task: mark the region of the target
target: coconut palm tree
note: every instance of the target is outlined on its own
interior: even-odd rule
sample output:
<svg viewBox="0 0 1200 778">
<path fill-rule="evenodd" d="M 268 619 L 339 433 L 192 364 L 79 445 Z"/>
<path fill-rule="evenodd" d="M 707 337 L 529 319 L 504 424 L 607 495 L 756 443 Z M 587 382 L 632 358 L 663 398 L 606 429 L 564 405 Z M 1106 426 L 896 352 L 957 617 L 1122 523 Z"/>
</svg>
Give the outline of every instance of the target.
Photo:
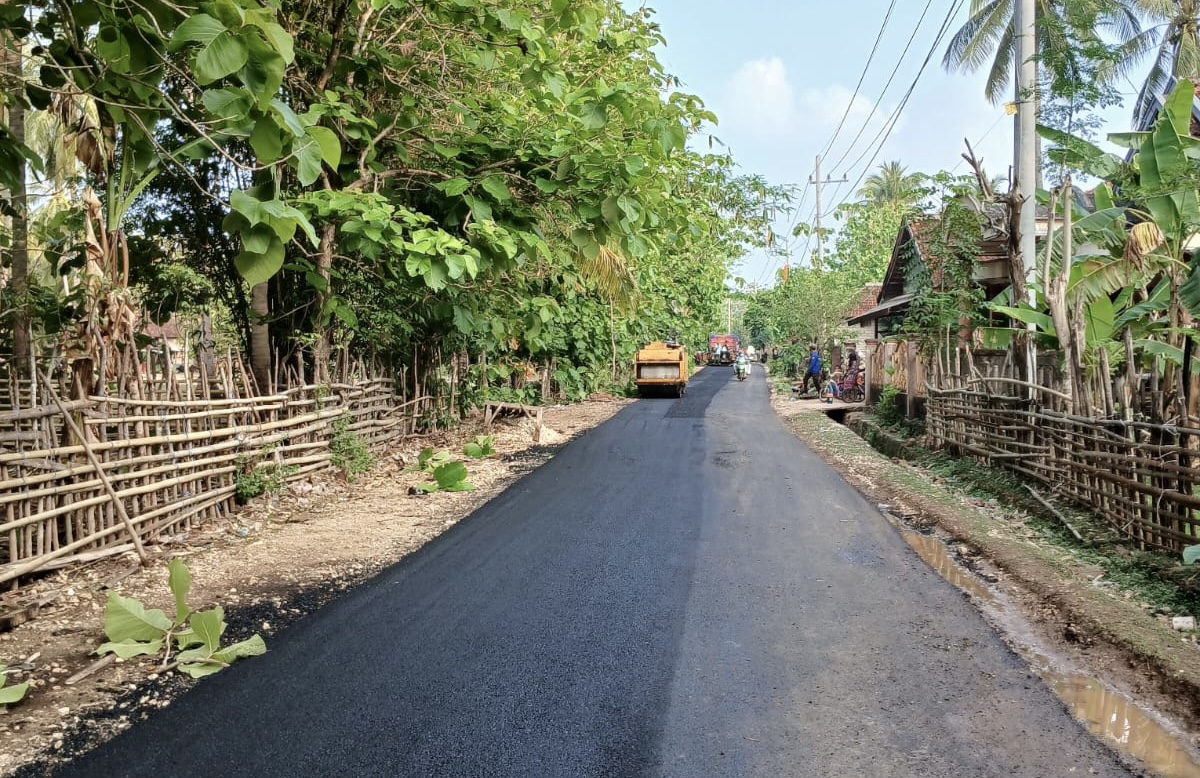
<svg viewBox="0 0 1200 778">
<path fill-rule="evenodd" d="M 880 164 L 877 172 L 867 176 L 857 194 L 862 199 L 873 203 L 886 204 L 912 205 L 922 197 L 921 187 L 922 178 L 920 174 L 906 172 L 906 168 L 897 160 Z"/>
<path fill-rule="evenodd" d="M 1141 85 L 1134 110 L 1134 124 L 1138 127 L 1149 127 L 1159 110 L 1159 97 L 1170 89 L 1172 77 L 1200 80 L 1200 0 L 1133 0 L 1146 27 L 1137 34 L 1125 38 L 1118 48 L 1114 66 L 1109 69 L 1111 75 L 1119 77 L 1126 76 L 1147 52 L 1155 51 L 1153 62 Z"/>
<path fill-rule="evenodd" d="M 1137 7 L 1157 0 L 1037 0 L 1036 5 L 1038 55 L 1042 61 L 1070 62 L 1079 57 L 1078 41 L 1095 42 L 1102 30 L 1121 41 L 1134 40 L 1142 34 L 1140 18 L 1145 14 Z M 1012 82 L 1017 41 L 1014 26 L 1017 0 L 971 0 L 968 20 L 952 35 L 943 58 L 943 68 L 952 71 L 975 72 L 990 62 L 984 95 L 995 104 L 1009 96 L 1008 88 Z"/>
</svg>

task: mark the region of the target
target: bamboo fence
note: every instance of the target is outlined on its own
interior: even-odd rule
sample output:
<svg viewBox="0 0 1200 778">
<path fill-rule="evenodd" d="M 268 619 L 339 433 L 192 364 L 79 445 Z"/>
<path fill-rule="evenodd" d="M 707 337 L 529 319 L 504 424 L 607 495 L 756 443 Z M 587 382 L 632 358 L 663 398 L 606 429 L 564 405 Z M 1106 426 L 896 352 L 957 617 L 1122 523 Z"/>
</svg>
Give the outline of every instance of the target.
<svg viewBox="0 0 1200 778">
<path fill-rule="evenodd" d="M 1012 351 L 988 351 L 960 348 L 945 351 L 927 364 L 924 411 L 929 445 L 1015 472 L 1098 514 L 1135 547 L 1178 553 L 1186 546 L 1200 543 L 1200 498 L 1196 488 L 1200 475 L 1200 419 L 1154 421 L 1140 410 L 1161 405 L 1159 383 L 1154 377 L 1115 376 L 1110 385 L 1093 387 L 1110 414 L 1117 407 L 1122 417 L 1071 414 L 1063 380 L 1055 355 L 1039 356 L 1034 384 L 1020 377 L 1022 360 Z M 878 376 L 879 384 L 887 383 L 889 375 Z M 901 343 L 890 350 L 904 350 Z"/>
<path fill-rule="evenodd" d="M 9 598 L 40 573 L 75 563 L 100 559 L 161 542 L 206 522 L 229 518 L 235 510 L 238 479 L 263 468 L 288 482 L 329 466 L 333 436 L 350 432 L 376 451 L 401 435 L 414 434 L 432 409 L 434 398 L 419 393 L 406 400 L 391 379 L 361 377 L 363 365 L 341 371 L 343 375 L 360 375 L 343 382 L 321 385 L 301 384 L 275 394 L 259 396 L 237 355 L 230 354 L 210 377 L 201 369 L 182 376 L 175 369 L 141 370 L 125 376 L 113 395 L 93 395 L 72 399 L 67 379 L 38 370 L 33 380 L 8 380 L 7 398 L 0 398 L 0 580 Z"/>
</svg>

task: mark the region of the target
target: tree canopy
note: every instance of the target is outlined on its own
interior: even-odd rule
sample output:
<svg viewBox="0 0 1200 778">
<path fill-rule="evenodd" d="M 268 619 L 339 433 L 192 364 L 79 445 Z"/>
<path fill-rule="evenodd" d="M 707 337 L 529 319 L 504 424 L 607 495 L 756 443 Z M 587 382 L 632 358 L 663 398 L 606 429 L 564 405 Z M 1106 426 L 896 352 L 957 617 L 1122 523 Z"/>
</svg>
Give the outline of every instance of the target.
<svg viewBox="0 0 1200 778">
<path fill-rule="evenodd" d="M 20 221 L 40 217 L 41 202 L 28 207 L 11 196 L 27 174 L 49 189 L 50 155 L 70 146 L 78 162 L 57 189 L 80 215 L 94 190 L 92 218 L 63 219 L 33 248 L 47 278 L 80 273 L 92 281 L 43 285 L 45 294 L 73 290 L 79 315 L 96 310 L 102 287 L 162 318 L 187 301 L 222 306 L 254 358 L 261 384 L 273 364 L 299 356 L 320 379 L 335 348 L 345 346 L 395 364 L 458 351 L 515 360 L 556 361 L 577 392 L 609 380 L 643 339 L 671 334 L 693 341 L 715 325 L 730 264 L 769 237 L 769 225 L 788 192 L 739 173 L 730 157 L 696 151 L 687 143 L 717 118 L 665 73 L 653 53 L 662 36 L 649 9 L 626 10 L 617 0 L 458 0 L 263 4 L 255 0 L 213 0 L 180 4 L 30 0 L 0 7 L 0 22 L 10 49 L 22 54 L 5 72 L 18 106 L 54 121 L 59 140 L 39 152 L 12 133 L 7 118 L 0 131 L 0 157 L 22 163 L 5 167 L 5 202 Z M 53 348 L 59 334 L 35 317 L 33 335 Z M 89 333 L 96 343 L 130 336 L 110 328 Z M 31 312 L 30 294 L 15 298 L 8 288 L 12 308 Z"/>
</svg>

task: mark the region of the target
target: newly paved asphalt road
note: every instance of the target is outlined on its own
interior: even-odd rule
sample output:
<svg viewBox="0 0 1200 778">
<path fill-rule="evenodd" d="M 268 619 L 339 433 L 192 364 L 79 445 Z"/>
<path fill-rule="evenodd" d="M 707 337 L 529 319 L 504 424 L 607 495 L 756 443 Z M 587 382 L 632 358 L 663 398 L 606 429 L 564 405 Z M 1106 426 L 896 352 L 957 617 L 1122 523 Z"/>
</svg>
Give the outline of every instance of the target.
<svg viewBox="0 0 1200 778">
<path fill-rule="evenodd" d="M 739 384 L 728 369 L 710 368 L 697 375 L 683 400 L 642 400 L 575 442 L 479 511 L 373 581 L 271 640 L 271 651 L 206 680 L 175 704 L 59 773 L 66 776 L 184 778 L 340 776 L 573 777 L 1002 776 L 1131 775 L 1100 745 L 1092 740 L 988 627 L 961 594 L 923 564 L 873 507 L 786 431 L 771 411 L 761 371 Z"/>
</svg>

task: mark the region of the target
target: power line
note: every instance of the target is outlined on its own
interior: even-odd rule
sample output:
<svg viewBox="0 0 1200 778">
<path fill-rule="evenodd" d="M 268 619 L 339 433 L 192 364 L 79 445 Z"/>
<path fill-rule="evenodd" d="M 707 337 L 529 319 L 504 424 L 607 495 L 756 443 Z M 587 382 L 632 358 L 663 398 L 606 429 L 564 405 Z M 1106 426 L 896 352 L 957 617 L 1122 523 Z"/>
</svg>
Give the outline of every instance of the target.
<svg viewBox="0 0 1200 778">
<path fill-rule="evenodd" d="M 792 232 L 798 222 L 798 216 L 802 209 L 808 194 L 813 184 L 810 179 L 806 184 L 796 205 L 792 211 L 792 217 L 785 232 L 786 237 L 789 242 L 784 251 L 789 253 L 794 240 Z M 765 275 L 769 272 L 772 272 L 779 267 L 780 261 L 780 256 L 776 255 L 774 265 L 765 266 L 759 275 L 757 283 L 762 284 Z"/>
<path fill-rule="evenodd" d="M 889 120 L 870 143 L 875 144 L 875 139 L 879 139 L 874 151 L 855 183 L 851 187 L 849 191 L 853 192 L 863 180 L 885 145 L 925 70 L 949 28 L 954 17 L 965 0 L 952 0 L 950 8 L 937 34 L 912 83 L 893 112 Z M 870 146 L 848 167 L 853 168 L 864 158 Z"/>
<path fill-rule="evenodd" d="M 1009 118 L 1002 114 L 993 123 L 977 140 L 973 147 L 977 148 L 985 140 L 1004 119 Z M 956 171 L 966 160 L 960 156 L 958 163 L 949 171 L 952 173 Z"/>
<path fill-rule="evenodd" d="M 881 104 L 910 49 L 934 0 L 928 0 L 898 60 L 873 107 L 857 133 L 843 154 L 831 167 L 836 168 L 841 164 L 852 151 Z"/>
<path fill-rule="evenodd" d="M 888 8 L 878 33 L 851 97 L 834 133 L 819 155 L 824 156 L 834 144 L 844 125 L 853 107 L 866 75 L 874 58 L 881 40 L 887 27 L 894 10 L 897 4 L 897 0 L 892 0 Z"/>
</svg>

